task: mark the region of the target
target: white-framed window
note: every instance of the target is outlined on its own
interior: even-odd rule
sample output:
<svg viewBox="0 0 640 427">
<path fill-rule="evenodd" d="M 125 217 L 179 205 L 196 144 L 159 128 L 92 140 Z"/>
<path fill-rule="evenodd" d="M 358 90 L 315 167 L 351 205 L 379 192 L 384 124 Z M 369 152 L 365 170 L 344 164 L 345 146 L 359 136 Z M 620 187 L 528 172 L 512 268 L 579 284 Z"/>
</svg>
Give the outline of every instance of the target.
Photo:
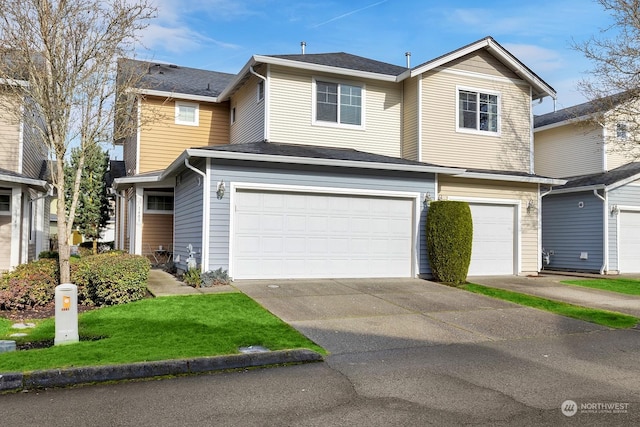
<svg viewBox="0 0 640 427">
<path fill-rule="evenodd" d="M 173 193 L 156 191 L 145 191 L 144 196 L 144 212 L 154 214 L 172 214 L 174 210 L 174 197 Z"/>
<path fill-rule="evenodd" d="M 199 126 L 199 105 L 196 103 L 192 103 L 176 101 L 175 104 L 175 123 L 180 125 Z"/>
<path fill-rule="evenodd" d="M 365 96 L 365 86 L 351 83 L 338 82 L 324 79 L 314 79 L 313 100 L 313 123 L 319 125 L 324 125 L 357 128 L 364 128 L 365 119 L 364 102 Z"/>
<path fill-rule="evenodd" d="M 478 90 L 467 88 L 457 87 L 457 129 L 458 131 L 497 135 L 500 131 L 500 93 L 496 92 Z"/>
<path fill-rule="evenodd" d="M 617 139 L 624 140 L 628 139 L 629 132 L 627 123 L 623 123 L 621 122 L 616 124 L 616 135 Z"/>
<path fill-rule="evenodd" d="M 0 215 L 11 215 L 11 195 L 10 193 L 0 192 Z"/>
<path fill-rule="evenodd" d="M 236 121 L 236 107 L 232 107 L 230 114 L 230 120 L 231 124 L 234 124 Z"/>
<path fill-rule="evenodd" d="M 265 94 L 265 82 L 264 80 L 260 80 L 258 83 L 257 88 L 257 102 L 264 100 Z"/>
</svg>

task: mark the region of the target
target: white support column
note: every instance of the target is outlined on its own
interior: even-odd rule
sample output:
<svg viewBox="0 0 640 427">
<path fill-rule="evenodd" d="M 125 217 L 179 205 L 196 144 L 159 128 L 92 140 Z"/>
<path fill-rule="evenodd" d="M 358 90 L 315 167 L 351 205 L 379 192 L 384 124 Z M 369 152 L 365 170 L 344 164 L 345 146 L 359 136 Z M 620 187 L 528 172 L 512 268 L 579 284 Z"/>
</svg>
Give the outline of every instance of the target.
<svg viewBox="0 0 640 427">
<path fill-rule="evenodd" d="M 12 188 L 11 201 L 11 245 L 10 266 L 11 270 L 20 264 L 21 256 L 21 250 L 22 244 L 21 240 L 22 212 L 22 195 L 20 186 Z"/>
<path fill-rule="evenodd" d="M 142 237 L 143 219 L 144 197 L 144 188 L 136 187 L 135 194 L 135 226 L 133 231 L 134 243 L 134 253 L 138 255 L 142 255 Z"/>
<path fill-rule="evenodd" d="M 44 234 L 45 226 L 45 204 L 49 199 L 40 195 L 39 194 L 39 198 L 35 202 L 35 225 L 34 229 L 35 235 L 35 253 L 36 259 L 40 253 L 45 250 L 45 232 Z"/>
</svg>

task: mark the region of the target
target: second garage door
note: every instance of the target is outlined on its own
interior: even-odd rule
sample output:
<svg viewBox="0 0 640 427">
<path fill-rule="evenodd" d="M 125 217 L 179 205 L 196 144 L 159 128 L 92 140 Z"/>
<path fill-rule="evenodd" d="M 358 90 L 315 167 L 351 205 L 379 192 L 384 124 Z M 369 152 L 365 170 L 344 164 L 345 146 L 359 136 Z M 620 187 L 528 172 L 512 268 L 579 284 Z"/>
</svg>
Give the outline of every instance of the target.
<svg viewBox="0 0 640 427">
<path fill-rule="evenodd" d="M 621 273 L 636 273 L 640 272 L 640 212 L 632 211 L 621 211 L 619 215 L 620 238 L 619 245 L 619 269 Z"/>
<path fill-rule="evenodd" d="M 515 273 L 515 207 L 511 205 L 501 205 L 470 203 L 473 222 L 473 243 L 469 275 L 510 275 Z"/>
<path fill-rule="evenodd" d="M 238 279 L 360 277 L 412 277 L 413 241 L 413 217 L 414 203 L 412 199 L 380 197 L 270 191 L 237 190 L 235 197 L 232 256 L 233 260 L 233 276 Z"/>
</svg>

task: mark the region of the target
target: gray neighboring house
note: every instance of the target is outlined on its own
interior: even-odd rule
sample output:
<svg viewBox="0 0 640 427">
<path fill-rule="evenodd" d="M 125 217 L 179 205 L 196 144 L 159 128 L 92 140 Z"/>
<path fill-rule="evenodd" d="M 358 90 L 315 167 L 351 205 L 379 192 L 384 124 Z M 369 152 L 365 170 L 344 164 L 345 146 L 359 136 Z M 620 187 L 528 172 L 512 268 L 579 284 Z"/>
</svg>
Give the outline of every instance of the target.
<svg viewBox="0 0 640 427">
<path fill-rule="evenodd" d="M 535 117 L 535 156 L 536 172 L 554 177 L 567 179 L 566 185 L 543 189 L 542 200 L 542 239 L 543 251 L 547 258 L 544 269 L 596 272 L 601 274 L 640 273 L 640 162 L 633 162 L 616 149 L 617 139 L 625 141 L 628 136 L 620 132 L 620 122 L 615 115 L 600 111 L 591 102 Z M 590 119 L 596 114 L 603 119 L 599 124 Z"/>
</svg>

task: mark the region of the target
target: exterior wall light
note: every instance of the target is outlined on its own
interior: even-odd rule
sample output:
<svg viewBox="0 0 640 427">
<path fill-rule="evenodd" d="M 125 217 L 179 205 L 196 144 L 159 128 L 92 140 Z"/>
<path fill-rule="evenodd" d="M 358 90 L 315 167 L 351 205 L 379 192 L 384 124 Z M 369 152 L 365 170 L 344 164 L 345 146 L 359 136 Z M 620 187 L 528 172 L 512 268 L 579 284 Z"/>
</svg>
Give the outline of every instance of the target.
<svg viewBox="0 0 640 427">
<path fill-rule="evenodd" d="M 220 181 L 217 186 L 216 194 L 218 199 L 222 199 L 224 197 L 225 191 L 225 185 L 224 181 Z"/>
</svg>

